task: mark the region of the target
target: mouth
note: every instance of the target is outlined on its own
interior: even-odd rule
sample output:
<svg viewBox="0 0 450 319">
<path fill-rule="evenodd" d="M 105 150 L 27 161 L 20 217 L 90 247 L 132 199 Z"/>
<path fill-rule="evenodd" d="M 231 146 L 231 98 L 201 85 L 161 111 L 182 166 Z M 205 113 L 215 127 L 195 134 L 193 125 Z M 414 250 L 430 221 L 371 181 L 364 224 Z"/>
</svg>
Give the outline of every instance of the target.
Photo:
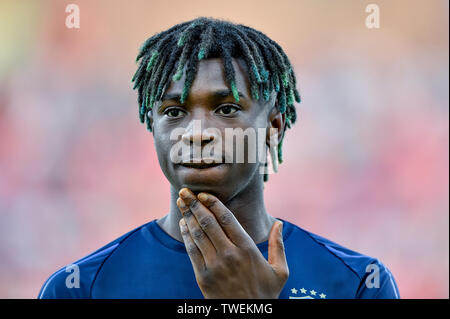
<svg viewBox="0 0 450 319">
<path fill-rule="evenodd" d="M 224 164 L 222 163 L 207 163 L 202 162 L 198 163 L 182 163 L 178 165 L 188 168 L 199 169 L 206 169 L 216 167 Z"/>
</svg>

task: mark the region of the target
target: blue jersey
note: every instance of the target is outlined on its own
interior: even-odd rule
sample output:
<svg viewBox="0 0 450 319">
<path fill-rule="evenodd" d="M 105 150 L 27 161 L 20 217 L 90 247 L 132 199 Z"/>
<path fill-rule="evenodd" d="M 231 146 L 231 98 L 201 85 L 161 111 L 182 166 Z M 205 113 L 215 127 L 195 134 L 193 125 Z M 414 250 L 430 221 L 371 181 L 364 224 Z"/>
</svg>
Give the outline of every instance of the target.
<svg viewBox="0 0 450 319">
<path fill-rule="evenodd" d="M 48 278 L 40 290 L 38 298 L 127 298 L 200 299 L 204 298 L 197 284 L 192 265 L 183 243 L 171 237 L 154 220 L 131 231 L 85 257 L 61 269 Z M 283 223 L 283 234 L 286 257 L 289 269 L 289 277 L 278 298 L 287 299 L 386 298 L 400 298 L 398 288 L 394 279 L 388 268 L 377 259 L 352 251 L 324 238 L 307 231 L 282 219 Z M 256 245 L 267 260 L 268 252 L 268 240 Z"/>
</svg>

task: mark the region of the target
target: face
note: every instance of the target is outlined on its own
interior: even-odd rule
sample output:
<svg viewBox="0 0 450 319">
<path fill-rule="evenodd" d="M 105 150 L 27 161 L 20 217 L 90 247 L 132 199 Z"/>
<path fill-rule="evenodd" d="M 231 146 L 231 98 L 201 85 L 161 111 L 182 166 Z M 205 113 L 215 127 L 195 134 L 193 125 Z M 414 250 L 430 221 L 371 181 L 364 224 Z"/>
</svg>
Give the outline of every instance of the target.
<svg viewBox="0 0 450 319">
<path fill-rule="evenodd" d="M 160 166 L 167 179 L 176 190 L 187 187 L 195 193 L 202 191 L 211 193 L 226 201 L 247 188 L 263 182 L 263 177 L 259 169 L 260 163 L 257 155 L 255 160 L 248 160 L 249 148 L 253 147 L 258 152 L 256 144 L 247 138 L 243 139 L 244 162 L 238 162 L 236 155 L 236 142 L 232 143 L 232 150 L 235 159 L 230 163 L 231 154 L 230 149 L 225 147 L 226 134 L 232 129 L 253 130 L 256 134 L 259 128 L 264 128 L 263 145 L 268 144 L 270 139 L 269 128 L 278 128 L 280 139 L 285 117 L 274 108 L 275 95 L 268 101 L 255 101 L 251 99 L 250 83 L 247 77 L 247 70 L 244 62 L 240 59 L 233 59 L 232 63 L 235 70 L 236 86 L 240 96 L 237 103 L 231 93 L 225 77 L 222 59 L 216 58 L 199 61 L 197 68 L 197 73 L 185 103 L 181 104 L 179 98 L 183 90 L 185 75 L 178 81 L 171 82 L 164 94 L 162 101 L 155 103 L 153 110 L 148 114 L 151 123 L 155 146 Z M 204 156 L 202 163 L 191 163 L 195 144 L 198 150 L 214 149 L 222 151 L 213 153 L 221 157 L 221 163 L 205 167 Z M 178 147 L 182 146 L 190 151 L 186 154 L 191 157 L 190 164 L 175 163 L 170 154 L 176 147 L 177 142 Z M 181 132 L 176 139 L 172 138 L 175 131 Z M 200 126 L 201 130 L 195 130 Z"/>
</svg>

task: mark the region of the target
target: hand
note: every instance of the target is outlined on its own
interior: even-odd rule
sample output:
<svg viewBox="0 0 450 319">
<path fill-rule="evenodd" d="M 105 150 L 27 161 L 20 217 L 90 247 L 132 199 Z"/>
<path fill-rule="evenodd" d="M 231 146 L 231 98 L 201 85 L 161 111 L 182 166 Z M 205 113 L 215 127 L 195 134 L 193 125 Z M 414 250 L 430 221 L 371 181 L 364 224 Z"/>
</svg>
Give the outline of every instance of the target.
<svg viewBox="0 0 450 319">
<path fill-rule="evenodd" d="M 289 271 L 285 255 L 282 234 L 282 222 L 278 221 L 272 226 L 269 237 L 268 262 L 264 257 L 252 239 L 245 231 L 235 217 L 219 199 L 209 193 L 199 193 L 197 197 L 187 188 L 183 188 L 179 193 L 177 204 L 183 216 L 180 222 L 180 230 L 190 259 L 193 267 L 197 282 L 205 298 L 278 298 L 280 293 L 288 278 Z"/>
</svg>

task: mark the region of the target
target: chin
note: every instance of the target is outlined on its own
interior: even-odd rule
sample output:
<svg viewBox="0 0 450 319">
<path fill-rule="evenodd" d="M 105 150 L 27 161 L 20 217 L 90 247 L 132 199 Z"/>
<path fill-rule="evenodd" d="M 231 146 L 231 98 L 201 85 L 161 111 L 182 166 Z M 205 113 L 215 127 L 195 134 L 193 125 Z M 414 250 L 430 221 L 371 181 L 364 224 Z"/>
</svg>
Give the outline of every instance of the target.
<svg viewBox="0 0 450 319">
<path fill-rule="evenodd" d="M 229 181 L 220 181 L 204 179 L 198 178 L 193 179 L 181 179 L 179 185 L 180 185 L 180 189 L 185 187 L 190 189 L 196 194 L 202 192 L 206 192 L 210 193 L 214 195 L 224 193 L 231 186 Z"/>
<path fill-rule="evenodd" d="M 188 188 L 196 194 L 203 192 L 209 193 L 224 201 L 231 197 L 233 193 L 240 185 L 233 185 L 238 181 L 239 177 L 233 177 L 232 175 L 228 174 L 221 176 L 216 175 L 218 174 L 207 174 L 203 172 L 198 173 L 194 172 L 185 172 L 182 174 L 178 174 L 177 179 L 178 183 L 176 184 L 180 185 L 180 189 L 185 187 Z"/>
<path fill-rule="evenodd" d="M 200 191 L 205 188 L 212 189 L 221 188 L 219 186 L 228 185 L 232 171 L 232 166 L 228 164 L 222 164 L 217 166 L 206 168 L 196 168 L 186 167 L 181 165 L 177 165 L 174 167 L 174 171 L 176 178 L 183 187 L 187 187 L 194 191 L 196 188 Z"/>
<path fill-rule="evenodd" d="M 172 177 L 173 185 L 179 185 L 179 189 L 186 187 L 188 188 L 196 194 L 203 192 L 209 193 L 219 198 L 223 202 L 228 200 L 236 195 L 245 184 L 246 186 L 254 173 L 254 169 L 248 169 L 248 166 L 244 167 L 240 165 L 226 164 L 204 169 L 184 167 L 180 165 L 173 166 Z M 248 179 L 244 177 L 248 175 Z"/>
</svg>

